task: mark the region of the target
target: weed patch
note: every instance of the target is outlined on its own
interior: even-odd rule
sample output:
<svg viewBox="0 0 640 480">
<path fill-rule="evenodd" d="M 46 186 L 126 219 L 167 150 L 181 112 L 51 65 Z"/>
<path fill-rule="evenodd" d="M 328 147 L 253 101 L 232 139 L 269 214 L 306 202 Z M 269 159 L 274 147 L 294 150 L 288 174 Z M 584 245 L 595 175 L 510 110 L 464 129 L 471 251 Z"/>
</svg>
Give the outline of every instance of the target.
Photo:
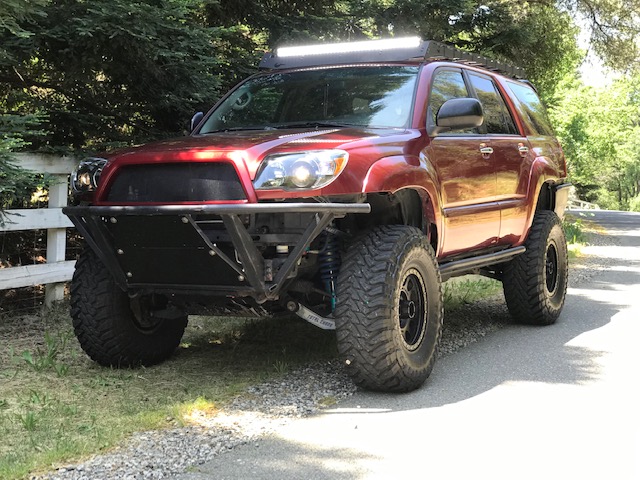
<svg viewBox="0 0 640 480">
<path fill-rule="evenodd" d="M 589 213 L 580 213 L 579 216 L 571 215 L 565 216 L 562 224 L 567 241 L 569 259 L 575 259 L 581 256 L 583 247 L 588 243 L 588 234 L 592 231 L 598 231 L 601 227 L 589 220 Z"/>
<path fill-rule="evenodd" d="M 134 431 L 172 427 L 188 424 L 192 416 L 213 413 L 252 384 L 279 376 L 294 368 L 312 362 L 333 358 L 336 354 L 335 335 L 316 328 L 297 318 L 252 319 L 191 317 L 182 344 L 170 360 L 154 367 L 134 369 L 114 369 L 99 367 L 83 353 L 74 337 L 66 304 L 44 314 L 0 318 L 0 479 L 17 479 L 112 448 Z"/>
<path fill-rule="evenodd" d="M 443 295 L 445 311 L 451 312 L 465 305 L 473 303 L 480 299 L 490 297 L 495 295 L 502 291 L 502 285 L 499 281 L 482 277 L 474 276 L 465 276 L 451 279 L 443 284 Z"/>
</svg>

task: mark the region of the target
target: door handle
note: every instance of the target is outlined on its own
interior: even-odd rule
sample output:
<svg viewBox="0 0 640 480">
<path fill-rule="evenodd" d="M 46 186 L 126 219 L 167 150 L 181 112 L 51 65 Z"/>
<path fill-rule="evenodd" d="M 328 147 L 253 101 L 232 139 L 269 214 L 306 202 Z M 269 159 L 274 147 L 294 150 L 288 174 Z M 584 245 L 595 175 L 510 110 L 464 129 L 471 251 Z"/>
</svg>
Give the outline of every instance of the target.
<svg viewBox="0 0 640 480">
<path fill-rule="evenodd" d="M 480 146 L 480 151 L 483 156 L 488 156 L 492 154 L 493 152 L 493 148 L 483 143 L 481 143 Z"/>
<path fill-rule="evenodd" d="M 519 143 L 518 146 L 518 150 L 520 154 L 520 155 L 524 157 L 528 153 L 529 149 L 525 144 L 521 143 Z"/>
</svg>

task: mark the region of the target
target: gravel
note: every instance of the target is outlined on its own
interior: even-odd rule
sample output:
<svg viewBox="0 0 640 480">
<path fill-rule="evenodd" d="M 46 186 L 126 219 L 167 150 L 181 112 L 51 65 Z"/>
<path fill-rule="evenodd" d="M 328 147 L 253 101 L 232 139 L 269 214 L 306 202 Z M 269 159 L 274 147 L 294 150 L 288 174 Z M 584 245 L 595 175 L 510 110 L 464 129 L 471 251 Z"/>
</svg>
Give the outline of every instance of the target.
<svg viewBox="0 0 640 480">
<path fill-rule="evenodd" d="M 333 405 L 357 390 L 336 360 L 308 366 L 289 373 L 277 380 L 253 386 L 232 402 L 225 411 L 210 417 L 204 415 L 192 418 L 194 426 L 167 430 L 136 433 L 125 444 L 106 454 L 96 456 L 81 464 L 71 465 L 32 479 L 44 480 L 137 479 L 160 479 L 188 471 L 190 467 L 205 463 L 215 456 L 243 444 L 254 442 L 260 437 L 294 418 L 308 415 Z M 510 318 L 501 294 L 461 307 L 445 314 L 445 323 L 439 356 L 449 355 L 509 323 Z M 593 232 L 590 236 L 590 246 L 584 249 L 587 255 L 570 269 L 570 286 L 575 288 L 586 284 L 600 271 L 607 268 L 610 262 L 606 257 L 596 257 L 590 254 L 599 247 L 617 244 L 615 237 Z"/>
</svg>

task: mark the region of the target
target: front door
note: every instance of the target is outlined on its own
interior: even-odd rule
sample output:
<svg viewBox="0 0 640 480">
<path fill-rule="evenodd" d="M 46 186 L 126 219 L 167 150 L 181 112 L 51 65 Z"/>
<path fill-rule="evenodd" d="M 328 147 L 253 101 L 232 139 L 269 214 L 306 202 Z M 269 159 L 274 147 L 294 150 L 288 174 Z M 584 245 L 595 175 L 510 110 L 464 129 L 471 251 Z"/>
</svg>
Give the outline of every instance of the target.
<svg viewBox="0 0 640 480">
<path fill-rule="evenodd" d="M 496 201 L 496 181 L 495 166 L 485 137 L 478 128 L 464 131 L 457 130 L 441 133 L 433 139 L 425 152 L 436 169 L 442 195 L 442 205 L 444 221 L 444 235 L 441 255 L 449 255 L 468 250 L 492 246 L 497 243 L 500 226 L 500 214 Z M 439 68 L 434 74 L 427 113 L 430 121 L 434 122 L 439 108 L 446 101 L 452 98 L 471 97 L 470 89 L 465 80 L 462 69 L 450 68 Z"/>
</svg>

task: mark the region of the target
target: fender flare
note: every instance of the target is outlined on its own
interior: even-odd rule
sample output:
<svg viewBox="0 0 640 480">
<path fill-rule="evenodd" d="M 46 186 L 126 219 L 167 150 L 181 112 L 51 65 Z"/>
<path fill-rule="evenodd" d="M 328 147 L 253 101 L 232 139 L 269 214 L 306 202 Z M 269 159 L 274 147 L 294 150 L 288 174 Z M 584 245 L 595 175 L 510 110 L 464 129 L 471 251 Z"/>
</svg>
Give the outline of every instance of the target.
<svg viewBox="0 0 640 480">
<path fill-rule="evenodd" d="M 394 193 L 404 189 L 412 189 L 418 192 L 423 201 L 423 221 L 425 225 L 435 224 L 438 242 L 436 250 L 436 255 L 440 250 L 443 243 L 442 225 L 443 219 L 439 183 L 435 170 L 426 157 L 421 155 L 420 157 L 399 155 L 381 158 L 370 166 L 363 182 L 362 193 Z"/>
<path fill-rule="evenodd" d="M 531 166 L 528 187 L 527 203 L 528 207 L 527 213 L 526 232 L 520 240 L 522 242 L 525 240 L 531 227 L 538 205 L 540 198 L 541 191 L 545 184 L 552 186 L 564 184 L 564 178 L 558 178 L 557 173 L 554 169 L 550 161 L 544 156 L 540 156 L 535 158 Z M 552 209 L 555 206 L 551 205 Z"/>
</svg>

